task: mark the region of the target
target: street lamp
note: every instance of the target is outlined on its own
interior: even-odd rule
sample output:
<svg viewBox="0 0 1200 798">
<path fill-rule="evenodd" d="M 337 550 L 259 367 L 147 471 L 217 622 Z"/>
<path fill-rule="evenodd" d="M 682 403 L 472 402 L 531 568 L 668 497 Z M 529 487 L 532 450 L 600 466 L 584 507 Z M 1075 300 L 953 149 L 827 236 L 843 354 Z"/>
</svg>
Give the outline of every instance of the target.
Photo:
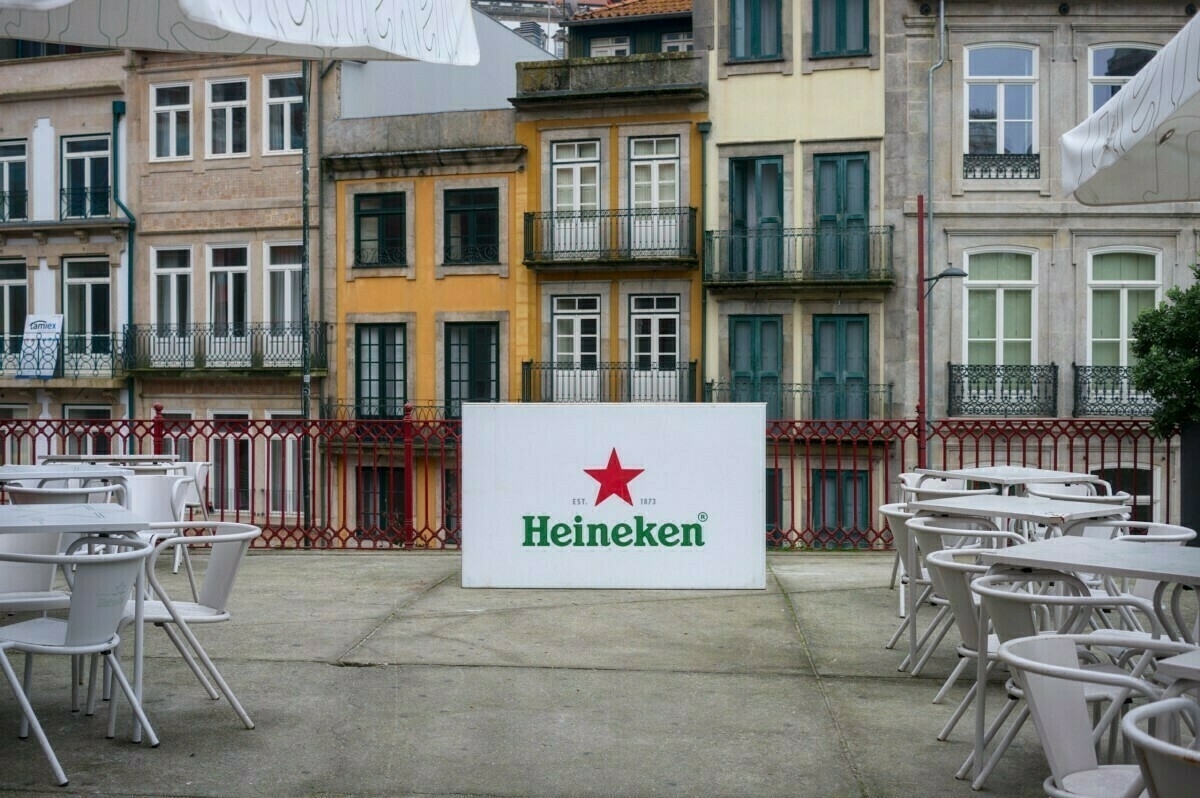
<svg viewBox="0 0 1200 798">
<path fill-rule="evenodd" d="M 931 277 L 925 277 L 925 230 L 924 197 L 917 197 L 917 368 L 920 380 L 917 390 L 917 468 L 925 468 L 929 463 L 929 428 L 934 417 L 929 411 L 929 399 L 934 391 L 934 371 L 931 367 L 934 354 L 934 307 L 929 296 L 938 281 L 966 277 L 967 272 L 955 266 L 949 266 Z"/>
</svg>

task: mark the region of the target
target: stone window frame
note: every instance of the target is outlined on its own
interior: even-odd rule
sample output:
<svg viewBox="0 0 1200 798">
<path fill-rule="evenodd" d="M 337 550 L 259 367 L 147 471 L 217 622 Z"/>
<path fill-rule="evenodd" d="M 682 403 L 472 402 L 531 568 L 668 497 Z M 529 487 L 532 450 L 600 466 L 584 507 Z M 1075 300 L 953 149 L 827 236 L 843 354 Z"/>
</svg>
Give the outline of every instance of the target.
<svg viewBox="0 0 1200 798">
<path fill-rule="evenodd" d="M 689 121 L 669 124 L 656 124 L 622 125 L 618 127 L 618 150 L 615 162 L 619 170 L 618 179 L 619 200 L 617 204 L 620 209 L 631 209 L 630 182 L 631 163 L 630 156 L 630 143 L 631 139 L 677 137 L 679 142 L 678 159 L 679 166 L 678 183 L 678 208 L 689 208 L 692 198 L 690 181 L 691 175 L 691 132 L 694 126 Z"/>
<path fill-rule="evenodd" d="M 246 75 L 232 75 L 206 78 L 203 103 L 204 109 L 203 121 L 205 156 L 205 160 L 220 160 L 246 158 L 250 158 L 253 123 L 250 110 L 252 101 L 250 76 Z M 240 105 L 246 109 L 246 128 L 245 132 L 246 148 L 244 152 L 213 153 L 212 148 L 212 136 L 211 113 L 214 108 L 212 101 L 212 87 L 217 84 L 242 82 L 246 88 L 246 100 Z M 238 104 L 222 104 L 218 107 L 231 108 L 238 107 Z"/>
<path fill-rule="evenodd" d="M 156 83 L 151 83 L 149 87 L 150 97 L 148 118 L 148 160 L 153 163 L 187 162 L 195 159 L 195 116 L 194 109 L 195 103 L 193 82 L 189 80 L 181 81 L 167 81 Z M 159 108 L 155 101 L 155 94 L 158 89 L 165 88 L 187 87 L 189 94 L 188 111 L 189 115 L 188 136 L 189 153 L 186 157 L 175 154 L 167 156 L 158 155 L 155 150 L 156 144 L 156 118 Z M 172 117 L 181 109 L 176 106 L 170 106 Z"/>
<path fill-rule="evenodd" d="M 795 348 L 797 344 L 797 303 L 791 299 L 773 299 L 765 300 L 752 298 L 740 299 L 722 299 L 717 304 L 717 335 L 716 346 L 718 382 L 732 383 L 732 375 L 730 367 L 730 317 L 735 316 L 780 316 L 782 333 L 780 383 L 793 383 L 795 370 Z"/>
<path fill-rule="evenodd" d="M 362 278 L 391 277 L 404 277 L 410 280 L 416 280 L 415 213 L 416 179 L 386 179 L 365 181 L 355 180 L 342 181 L 344 185 L 343 211 L 346 222 L 344 234 L 340 236 L 344 266 L 344 278 L 347 283 Z M 405 197 L 405 242 L 407 263 L 402 266 L 355 266 L 355 197 L 361 194 L 378 194 L 382 193 L 403 193 Z"/>
<path fill-rule="evenodd" d="M 728 231 L 730 227 L 729 200 L 730 160 L 748 158 L 781 158 L 783 163 L 782 176 L 783 182 L 782 191 L 783 195 L 782 212 L 785 227 L 795 227 L 795 168 L 796 160 L 794 140 L 777 140 L 750 144 L 731 143 L 717 145 L 718 230 Z"/>
<path fill-rule="evenodd" d="M 472 312 L 448 311 L 435 313 L 435 399 L 438 406 L 445 407 L 448 403 L 448 393 L 445 379 L 446 369 L 446 323 L 494 323 L 498 325 L 498 382 L 497 397 L 499 402 L 509 401 L 510 371 L 509 367 L 510 351 L 510 313 L 506 310 Z"/>
<path fill-rule="evenodd" d="M 357 378 L 357 341 L 356 326 L 361 325 L 378 325 L 386 324 L 403 325 L 405 329 L 405 353 L 406 357 L 405 370 L 406 402 L 415 404 L 413 393 L 416 387 L 416 364 L 418 349 L 414 346 L 416 333 L 417 313 L 413 312 L 379 313 L 367 313 L 355 312 L 345 314 L 344 321 L 346 332 L 345 341 L 343 345 L 346 365 L 346 371 L 341 394 L 350 402 L 356 402 Z"/>
<path fill-rule="evenodd" d="M 868 53 L 852 55 L 813 56 L 815 7 L 816 0 L 808 0 L 805 13 L 801 15 L 801 25 L 800 42 L 801 46 L 800 69 L 802 75 L 820 71 L 847 69 L 862 69 L 879 70 L 881 66 L 881 54 L 882 48 L 879 31 L 884 12 L 882 6 L 884 0 L 867 0 Z"/>
<path fill-rule="evenodd" d="M 279 98 L 271 99 L 270 94 L 270 85 L 273 80 L 293 78 L 302 78 L 302 72 L 264 73 L 261 80 L 261 89 L 262 95 L 261 104 L 262 110 L 261 125 L 261 139 L 262 155 L 269 157 L 281 155 L 294 155 L 302 153 L 303 147 L 294 149 L 285 145 L 282 149 L 271 149 L 270 144 L 270 110 L 272 105 L 282 105 L 285 110 L 284 118 L 285 126 L 289 126 L 287 111 L 293 101 L 289 98 Z M 298 96 L 303 110 L 304 101 L 303 92 L 303 86 Z"/>
<path fill-rule="evenodd" d="M 631 301 L 634 296 L 674 295 L 679 297 L 678 364 L 685 365 L 692 361 L 691 343 L 692 315 L 692 294 L 694 283 L 687 279 L 648 279 L 644 280 L 623 280 L 618 283 L 618 327 L 616 344 L 622 355 L 618 362 L 633 362 L 630 350 L 631 320 Z M 702 384 L 696 390 L 702 390 Z"/>
<path fill-rule="evenodd" d="M 611 292 L 612 282 L 607 280 L 592 280 L 594 281 L 541 282 L 539 304 L 542 322 L 540 326 L 541 332 L 540 350 L 543 362 L 551 362 L 554 356 L 553 298 L 560 296 L 599 296 L 600 331 L 598 360 L 602 363 L 612 362 L 612 342 L 607 334 L 611 318 Z"/>
<path fill-rule="evenodd" d="M 609 151 L 611 126 L 607 125 L 578 127 L 560 128 L 543 131 L 540 137 L 539 146 L 540 162 L 543 166 L 540 180 L 541 202 L 542 206 L 539 210 L 549 213 L 554 211 L 553 198 L 554 178 L 553 144 L 571 142 L 597 141 L 598 145 L 598 211 L 610 210 L 607 171 L 612 168 L 612 158 Z"/>
<path fill-rule="evenodd" d="M 883 225 L 883 208 L 879 178 L 882 168 L 882 149 L 883 143 L 881 139 L 861 139 L 832 142 L 819 142 L 805 143 L 802 164 L 801 185 L 804 189 L 801 193 L 804 198 L 800 226 L 806 228 L 817 227 L 816 210 L 815 156 L 866 153 L 868 157 L 868 226 Z M 785 161 L 785 173 L 788 166 Z"/>
<path fill-rule="evenodd" d="M 509 177 L 503 176 L 455 177 L 436 178 L 434 182 L 434 255 L 435 279 L 443 279 L 448 276 L 475 275 L 494 275 L 504 278 L 508 278 L 511 258 L 509 253 L 511 220 L 509 206 Z M 498 196 L 498 264 L 446 264 L 444 259 L 445 253 L 445 191 L 450 190 L 496 188 Z"/>
<path fill-rule="evenodd" d="M 795 3 L 790 0 L 780 0 L 781 55 L 777 58 L 757 60 L 734 60 L 731 55 L 731 40 L 730 21 L 732 17 L 731 8 L 731 0 L 716 0 L 719 8 L 715 36 L 717 79 L 725 79 L 731 76 L 765 74 L 776 73 L 786 75 L 794 74 L 794 35 Z"/>
</svg>

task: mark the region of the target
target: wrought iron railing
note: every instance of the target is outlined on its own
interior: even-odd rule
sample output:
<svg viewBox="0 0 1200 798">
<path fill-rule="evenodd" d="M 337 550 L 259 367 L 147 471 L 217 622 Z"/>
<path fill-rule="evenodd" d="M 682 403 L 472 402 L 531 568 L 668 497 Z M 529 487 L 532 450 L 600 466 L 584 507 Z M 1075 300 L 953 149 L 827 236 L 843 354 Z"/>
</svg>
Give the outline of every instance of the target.
<svg viewBox="0 0 1200 798">
<path fill-rule="evenodd" d="M 402 400 L 360 400 L 326 400 L 321 403 L 321 418 L 336 420 L 387 420 L 404 419 L 407 409 L 409 419 L 423 421 L 445 420 L 448 416 L 444 405 L 430 404 L 410 404 Z"/>
<path fill-rule="evenodd" d="M 661 209 L 633 209 L 557 212 L 527 212 L 524 217 L 525 262 L 531 264 L 551 264 L 561 262 L 640 260 L 674 260 L 687 261 L 696 259 L 696 208 L 665 208 Z"/>
<path fill-rule="evenodd" d="M 106 186 L 98 188 L 62 188 L 60 194 L 60 218 L 64 219 L 73 218 L 104 218 L 112 215 L 109 205 L 110 189 Z"/>
<path fill-rule="evenodd" d="M 948 412 L 949 416 L 1056 416 L 1058 404 L 1058 365 L 962 365 L 948 364 L 949 385 Z"/>
<path fill-rule="evenodd" d="M 361 248 L 355 250 L 354 268 L 369 268 L 407 265 L 405 249 L 403 245 L 390 248 Z"/>
<path fill-rule="evenodd" d="M 0 336 L 0 375 L 7 378 L 16 377 L 64 378 L 111 377 L 117 374 L 120 363 L 119 353 L 115 348 L 117 341 L 112 333 L 69 334 L 62 334 L 61 340 L 55 336 L 35 336 L 26 341 L 23 335 Z"/>
<path fill-rule="evenodd" d="M 766 402 L 768 421 L 787 419 L 816 420 L 843 420 L 886 419 L 891 417 L 893 386 L 889 384 L 756 384 L 736 381 L 730 382 L 708 382 L 705 386 L 705 401 L 722 403 L 731 402 Z"/>
<path fill-rule="evenodd" d="M 124 361 L 126 369 L 135 370 L 155 368 L 179 369 L 301 369 L 306 334 L 308 339 L 309 368 L 324 369 L 328 366 L 325 325 L 314 323 L 306 326 L 295 322 L 267 323 L 162 325 L 127 325 L 124 329 Z"/>
<path fill-rule="evenodd" d="M 527 361 L 522 364 L 522 402 L 588 403 L 593 402 L 692 402 L 696 400 L 696 362 L 669 364 L 663 362 L 643 364 L 624 362 L 590 364 L 586 367 L 577 365 Z"/>
<path fill-rule="evenodd" d="M 8 192 L 0 192 L 0 222 L 28 219 L 28 191 L 10 191 Z"/>
<path fill-rule="evenodd" d="M 798 228 L 762 227 L 754 229 L 710 231 L 706 235 L 704 279 L 709 284 L 740 284 L 749 282 L 771 284 L 883 281 L 894 281 L 892 239 L 892 226 L 850 226 L 829 228 Z"/>
<path fill-rule="evenodd" d="M 500 262 L 499 247 L 498 243 L 482 244 L 463 244 L 455 242 L 444 247 L 443 254 L 443 262 L 448 265 L 496 264 Z"/>
<path fill-rule="evenodd" d="M 965 154 L 963 177 L 969 179 L 1040 179 L 1040 154 L 1033 154 Z"/>
<path fill-rule="evenodd" d="M 1133 386 L 1130 367 L 1110 366 L 1081 366 L 1073 363 L 1074 375 L 1074 417 L 1098 416 L 1150 417 L 1159 404 L 1146 392 L 1137 391 Z"/>
</svg>

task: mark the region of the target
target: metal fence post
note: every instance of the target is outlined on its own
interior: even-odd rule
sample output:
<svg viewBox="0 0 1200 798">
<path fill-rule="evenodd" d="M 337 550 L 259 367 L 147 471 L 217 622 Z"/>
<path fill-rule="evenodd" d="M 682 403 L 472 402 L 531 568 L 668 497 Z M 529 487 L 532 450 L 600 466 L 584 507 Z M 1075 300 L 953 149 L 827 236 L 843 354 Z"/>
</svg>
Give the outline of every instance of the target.
<svg viewBox="0 0 1200 798">
<path fill-rule="evenodd" d="M 413 548 L 415 539 L 414 498 L 416 486 L 415 461 L 413 446 L 415 436 L 413 415 L 414 405 L 406 402 L 401 423 L 404 446 L 404 480 L 403 503 L 404 523 L 403 548 Z"/>
<path fill-rule="evenodd" d="M 156 402 L 153 406 L 154 413 L 152 427 L 153 454 L 160 456 L 163 452 L 164 424 L 164 419 L 162 414 L 164 407 L 163 403 Z"/>
</svg>

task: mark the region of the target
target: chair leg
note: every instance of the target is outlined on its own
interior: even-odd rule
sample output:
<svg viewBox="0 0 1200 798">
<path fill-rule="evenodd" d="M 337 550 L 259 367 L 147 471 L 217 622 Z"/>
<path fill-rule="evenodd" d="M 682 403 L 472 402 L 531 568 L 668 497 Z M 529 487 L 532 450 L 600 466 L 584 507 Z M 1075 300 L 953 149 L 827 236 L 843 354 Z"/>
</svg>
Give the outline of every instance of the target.
<svg viewBox="0 0 1200 798">
<path fill-rule="evenodd" d="M 901 551 L 897 550 L 894 558 L 889 585 L 889 589 L 895 589 L 901 561 L 900 552 Z"/>
<path fill-rule="evenodd" d="M 934 623 L 940 624 L 935 638 L 926 644 L 934 628 L 932 623 L 918 642 L 918 651 L 924 646 L 924 651 L 913 668 L 910 672 L 910 676 L 918 676 L 928 663 L 939 646 L 954 624 L 953 619 L 948 606 L 942 606 L 935 617 Z"/>
<path fill-rule="evenodd" d="M 958 662 L 939 690 L 932 702 L 935 704 L 940 704 L 966 668 L 969 660 L 963 657 Z"/>
<path fill-rule="evenodd" d="M 22 690 L 24 695 L 29 698 L 32 694 L 33 654 L 27 652 L 25 655 Z M 23 717 L 20 724 L 19 733 L 19 739 L 27 739 L 30 725 L 27 717 Z"/>
<path fill-rule="evenodd" d="M 978 776 L 972 783 L 972 789 L 980 791 L 988 777 L 1013 741 L 1029 716 L 1028 706 L 1024 706 L 1014 719 L 1012 724 L 983 768 Z M 966 773 L 964 770 L 964 778 Z"/>
<path fill-rule="evenodd" d="M 222 694 L 230 704 L 247 729 L 254 729 L 254 724 L 204 649 L 186 624 L 177 622 L 178 630 L 188 642 L 198 659 L 203 663 Z"/>
<path fill-rule="evenodd" d="M 112 651 L 104 652 L 104 657 L 110 664 L 114 678 L 120 686 L 130 704 L 133 711 L 152 747 L 158 747 L 159 741 L 143 709 Z M 108 735 L 110 739 L 115 736 L 115 729 L 111 724 Z M 114 709 L 115 701 L 110 706 L 110 713 Z"/>
<path fill-rule="evenodd" d="M 966 695 L 936 738 L 940 741 L 946 741 L 956 725 L 974 701 L 979 685 L 977 681 L 971 687 Z M 996 663 L 990 661 L 986 670 L 986 675 L 990 675 Z"/>
<path fill-rule="evenodd" d="M 4 672 L 23 714 L 23 724 L 27 724 L 32 730 L 55 775 L 59 786 L 64 786 L 68 785 L 68 779 L 57 758 L 34 712 L 29 700 L 4 652 L 0 650 L 0 667 Z"/>
<path fill-rule="evenodd" d="M 96 683 L 99 659 L 94 656 L 90 658 L 86 713 L 87 716 L 93 716 L 95 711 Z"/>
<path fill-rule="evenodd" d="M 162 628 L 176 648 L 185 662 L 202 685 L 212 700 L 219 700 L 221 695 L 211 684 L 198 664 L 190 651 L 173 628 L 169 625 L 164 624 Z"/>
</svg>

